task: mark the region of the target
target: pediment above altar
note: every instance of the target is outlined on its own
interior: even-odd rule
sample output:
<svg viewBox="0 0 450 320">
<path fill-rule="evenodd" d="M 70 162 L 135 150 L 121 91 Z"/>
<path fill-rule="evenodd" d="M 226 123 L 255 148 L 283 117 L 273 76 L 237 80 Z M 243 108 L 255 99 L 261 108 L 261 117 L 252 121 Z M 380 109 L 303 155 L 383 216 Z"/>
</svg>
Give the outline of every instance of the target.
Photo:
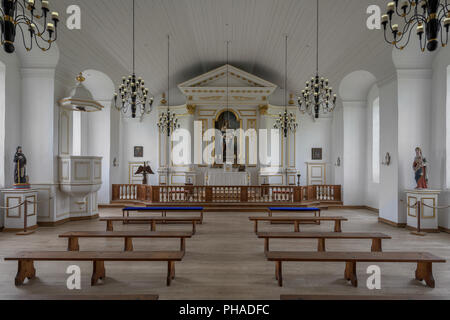
<svg viewBox="0 0 450 320">
<path fill-rule="evenodd" d="M 224 102 L 227 98 L 231 101 L 240 102 L 249 102 L 266 101 L 269 96 L 276 90 L 277 86 L 274 84 L 242 70 L 230 65 L 225 65 L 187 81 L 178 86 L 182 93 L 186 96 L 188 101 L 203 102 Z M 228 98 L 227 95 L 227 87 L 228 89 Z"/>
</svg>

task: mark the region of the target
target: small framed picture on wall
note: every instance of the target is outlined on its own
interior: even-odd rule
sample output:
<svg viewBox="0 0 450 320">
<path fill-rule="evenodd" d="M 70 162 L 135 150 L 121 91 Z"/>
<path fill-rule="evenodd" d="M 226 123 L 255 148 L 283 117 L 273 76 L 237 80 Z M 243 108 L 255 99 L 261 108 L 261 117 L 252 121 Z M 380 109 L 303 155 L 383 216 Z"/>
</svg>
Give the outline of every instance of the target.
<svg viewBox="0 0 450 320">
<path fill-rule="evenodd" d="M 134 149 L 134 157 L 137 158 L 142 158 L 144 156 L 143 153 L 143 146 L 135 146 Z"/>
<path fill-rule="evenodd" d="M 312 148 L 312 160 L 322 160 L 323 158 L 322 152 L 322 148 Z"/>
</svg>

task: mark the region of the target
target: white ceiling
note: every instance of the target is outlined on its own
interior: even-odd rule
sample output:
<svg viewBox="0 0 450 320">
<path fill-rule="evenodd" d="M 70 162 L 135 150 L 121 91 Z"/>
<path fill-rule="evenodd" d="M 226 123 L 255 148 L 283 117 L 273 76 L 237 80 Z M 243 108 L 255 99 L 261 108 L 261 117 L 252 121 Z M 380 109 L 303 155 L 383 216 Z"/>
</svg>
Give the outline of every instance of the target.
<svg viewBox="0 0 450 320">
<path fill-rule="evenodd" d="M 136 58 L 137 74 L 145 79 L 151 92 L 156 96 L 167 89 L 167 34 L 171 35 L 171 87 L 226 63 L 226 40 L 231 37 L 230 64 L 283 87 L 284 67 L 284 33 L 289 35 L 288 89 L 297 93 L 302 89 L 305 81 L 313 75 L 315 68 L 315 0 L 136 0 L 137 42 Z M 131 71 L 131 33 L 132 21 L 131 0 L 77 0 L 82 12 L 82 30 L 71 30 L 62 25 L 59 29 L 59 39 L 60 59 L 56 77 L 67 85 L 72 85 L 74 76 L 82 70 L 93 69 L 107 73 L 116 84 Z M 392 49 L 384 41 L 382 31 L 368 30 L 366 26 L 366 10 L 369 5 L 378 4 L 383 10 L 388 0 L 321 0 L 320 37 L 320 69 L 322 74 L 330 79 L 336 91 L 340 80 L 350 72 L 361 69 L 371 71 L 380 80 L 392 71 Z M 58 10 L 64 19 L 67 6 L 74 4 L 73 0 L 51 1 L 51 10 Z"/>
</svg>

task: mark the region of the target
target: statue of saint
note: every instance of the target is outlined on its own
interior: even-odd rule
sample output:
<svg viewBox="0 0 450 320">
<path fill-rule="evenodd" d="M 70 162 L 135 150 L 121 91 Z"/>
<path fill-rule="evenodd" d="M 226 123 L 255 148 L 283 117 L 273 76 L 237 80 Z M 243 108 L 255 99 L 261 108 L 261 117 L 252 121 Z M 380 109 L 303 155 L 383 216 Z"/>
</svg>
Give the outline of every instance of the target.
<svg viewBox="0 0 450 320">
<path fill-rule="evenodd" d="M 26 174 L 26 169 L 27 161 L 25 156 L 22 152 L 22 147 L 18 145 L 14 158 L 15 169 L 14 172 L 14 181 L 16 185 L 24 185 L 28 184 L 28 178 Z"/>
<path fill-rule="evenodd" d="M 423 157 L 421 148 L 417 147 L 415 150 L 416 154 L 416 156 L 413 163 L 413 169 L 415 173 L 415 177 L 416 183 L 417 184 L 416 189 L 427 189 L 428 187 L 427 182 L 428 184 L 427 173 L 427 162 L 425 158 Z"/>
</svg>

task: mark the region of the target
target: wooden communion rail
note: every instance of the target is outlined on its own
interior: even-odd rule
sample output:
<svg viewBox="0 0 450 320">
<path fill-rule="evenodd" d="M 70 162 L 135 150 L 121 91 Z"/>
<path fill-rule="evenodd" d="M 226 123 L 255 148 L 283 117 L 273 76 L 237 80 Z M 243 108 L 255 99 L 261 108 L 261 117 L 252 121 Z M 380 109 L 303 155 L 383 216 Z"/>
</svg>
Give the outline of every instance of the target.
<svg viewBox="0 0 450 320">
<path fill-rule="evenodd" d="M 154 186 L 122 184 L 114 184 L 112 187 L 112 201 L 139 201 L 157 203 L 299 203 L 309 201 L 341 201 L 341 186 L 337 185 L 295 186 Z"/>
</svg>

